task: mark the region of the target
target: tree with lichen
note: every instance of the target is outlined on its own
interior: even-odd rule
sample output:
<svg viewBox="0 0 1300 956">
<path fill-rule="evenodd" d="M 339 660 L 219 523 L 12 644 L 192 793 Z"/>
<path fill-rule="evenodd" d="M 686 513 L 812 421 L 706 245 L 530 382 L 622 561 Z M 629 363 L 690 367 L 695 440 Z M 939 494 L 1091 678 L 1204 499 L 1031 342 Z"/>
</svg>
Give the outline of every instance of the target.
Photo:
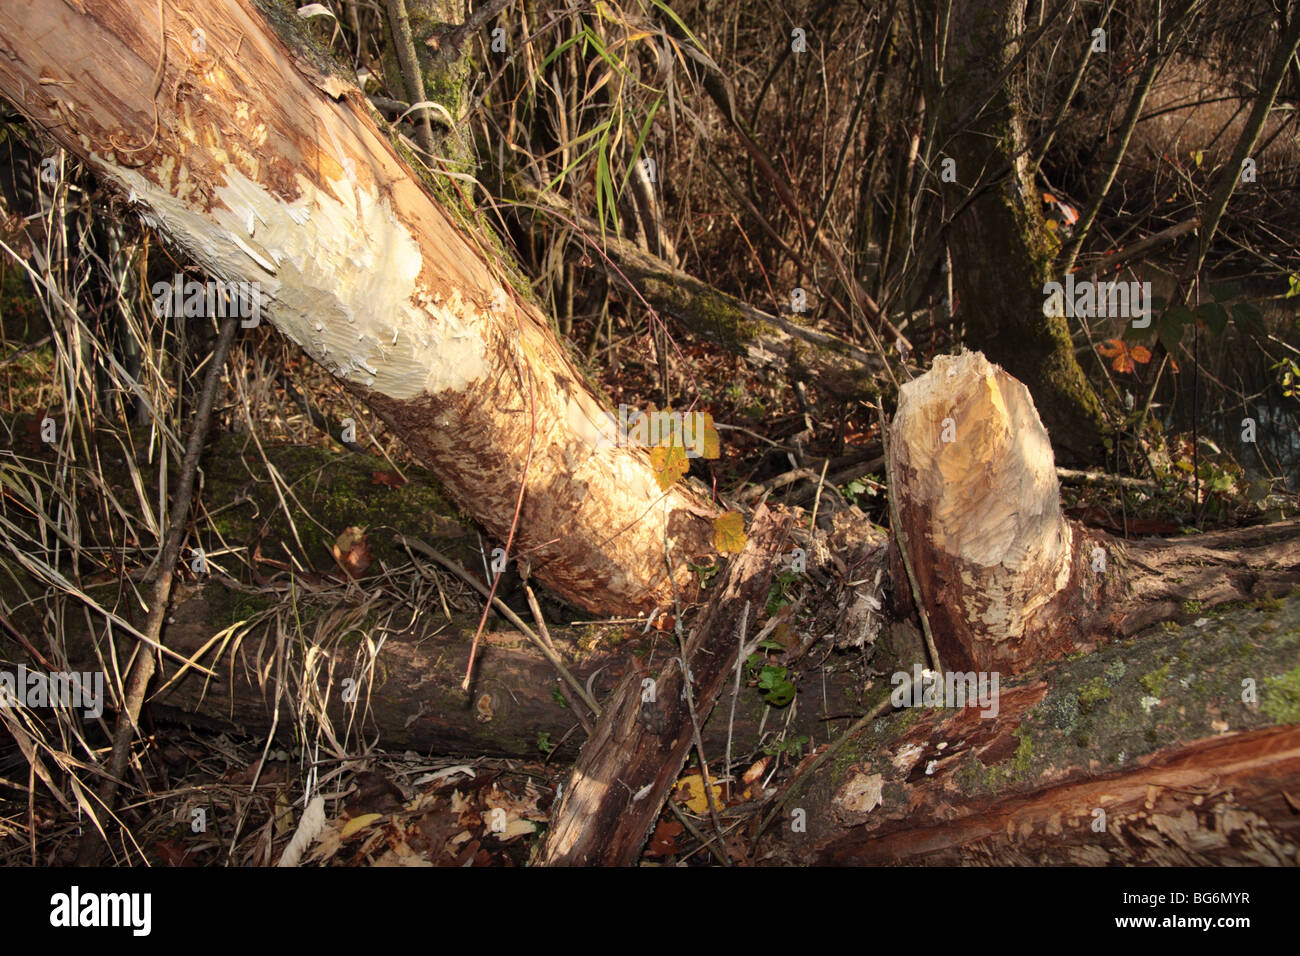
<svg viewBox="0 0 1300 956">
<path fill-rule="evenodd" d="M 936 69 L 927 55 L 920 58 L 926 101 L 934 113 L 934 134 L 939 165 L 934 174 L 948 215 L 947 240 L 951 256 L 956 315 L 964 324 L 966 345 L 978 349 L 1028 386 L 1062 461 L 1090 464 L 1099 459 L 1105 422 L 1098 398 L 1077 360 L 1064 316 L 1044 316 L 1043 284 L 1052 280 L 1056 244 L 1043 219 L 1027 150 L 1025 76 L 1018 57 L 1025 42 L 1025 0 L 998 0 L 988 3 L 937 4 L 931 0 L 921 4 L 925 36 L 946 35 L 946 55 Z"/>
</svg>

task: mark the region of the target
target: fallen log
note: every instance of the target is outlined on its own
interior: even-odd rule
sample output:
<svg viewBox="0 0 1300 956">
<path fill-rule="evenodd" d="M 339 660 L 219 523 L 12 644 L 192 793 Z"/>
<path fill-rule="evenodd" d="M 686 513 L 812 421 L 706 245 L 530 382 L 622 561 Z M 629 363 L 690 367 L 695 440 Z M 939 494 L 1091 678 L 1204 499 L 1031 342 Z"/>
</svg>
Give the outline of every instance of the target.
<svg viewBox="0 0 1300 956">
<path fill-rule="evenodd" d="M 204 459 L 201 515 L 189 542 L 210 556 L 210 574 L 194 575 L 188 566 L 169 614 L 168 646 L 217 673 L 211 681 L 194 668 L 178 680 L 175 659 L 164 659 L 148 712 L 158 726 L 182 724 L 259 737 L 272 729 L 277 702 L 282 709 L 277 734 L 286 739 L 296 731 L 282 716 L 300 692 L 315 716 L 347 748 L 360 748 L 371 740 L 390 750 L 535 758 L 554 745 L 556 760 L 572 760 L 584 738 L 573 713 L 573 695 L 538 651 L 499 616 L 491 617 L 468 695 L 459 690 L 481 607 L 481 598 L 422 556 L 400 547 L 386 527 L 420 538 L 471 571 L 483 568 L 482 539 L 421 467 L 408 465 L 403 479 L 381 458 L 318 447 L 252 443 L 246 434 L 214 435 Z M 806 737 L 812 746 L 861 708 L 861 681 L 855 667 L 829 667 L 791 673 L 799 692 L 791 709 L 771 709 L 753 687 L 742 687 L 736 710 L 733 751 L 744 756 L 784 738 Z M 676 650 L 676 640 L 656 622 L 570 625 L 581 614 L 543 600 L 552 638 L 566 666 L 600 698 L 611 691 L 629 670 Z M 34 647 L 54 639 L 25 596 L 42 586 L 19 565 L 0 557 L 0 599 Z M 128 620 L 139 610 L 117 574 L 86 554 L 78 570 L 86 591 L 100 606 Z M 373 564 L 350 586 L 330 547 L 348 526 L 367 528 L 364 547 Z M 97 460 L 107 495 L 129 501 L 132 478 L 119 446 L 100 434 Z M 56 640 L 78 670 L 101 668 L 84 616 L 72 615 Z M 851 595 L 839 633 L 860 647 L 875 633 Z M 58 464 L 45 444 L 35 440 L 21 451 L 29 466 L 49 481 Z M 519 577 L 508 569 L 497 592 L 531 624 L 534 619 L 518 594 Z M 718 753 L 726 746 L 727 722 L 715 718 L 703 722 L 706 748 Z M 39 663 L 0 635 L 0 661 L 37 667 Z M 843 529 L 830 542 L 837 553 L 868 536 L 861 526 Z M 145 487 L 159 484 L 158 460 L 136 463 Z M 293 519 L 303 531 L 297 537 L 276 488 L 294 501 Z M 353 703 L 341 699 L 349 678 L 359 691 Z M 91 521 L 97 501 L 88 498 L 80 520 Z M 232 628 L 230 643 L 211 644 L 213 637 Z M 266 678 L 271 672 L 285 675 L 282 688 Z M 117 654 L 129 654 L 130 641 L 119 639 Z"/>
<path fill-rule="evenodd" d="M 606 271 L 618 286 L 649 303 L 654 309 L 674 319 L 682 327 L 741 357 L 749 366 L 812 384 L 829 396 L 845 401 L 872 400 L 889 380 L 886 362 L 880 355 L 827 332 L 763 310 L 719 290 L 627 240 L 606 233 L 602 241 L 603 251 L 614 265 Z M 528 191 L 529 200 L 563 220 L 568 220 L 593 236 L 602 234 L 598 224 L 538 190 Z"/>
<path fill-rule="evenodd" d="M 287 703 L 331 727 L 329 734 L 352 750 L 369 741 L 388 750 L 527 758 L 554 753 L 557 760 L 573 760 L 585 738 L 572 709 L 581 706 L 540 653 L 519 633 L 493 620 L 481 640 L 470 694 L 460 690 L 478 615 L 458 613 L 450 623 L 434 613 L 412 626 L 379 627 L 367 609 L 340 605 L 303 610 L 300 630 L 287 635 L 284 694 L 267 675 L 276 652 L 275 631 L 266 621 L 219 654 L 211 646 L 201 661 L 219 675 L 215 682 L 193 672 L 172 684 L 180 666 L 164 661 L 150 705 L 155 720 L 261 736 L 271 730 L 277 700 L 283 716 Z M 742 687 L 732 728 L 725 712 L 700 721 L 707 752 L 721 754 L 731 733 L 736 754 L 753 754 L 780 737 L 807 736 L 813 744 L 827 739 L 829 715 L 855 714 L 860 707 L 861 679 L 853 672 L 833 671 L 800 681 L 797 711 L 787 723 L 785 711 L 773 713 L 756 689 Z M 550 635 L 566 667 L 602 702 L 625 678 L 640 681 L 647 663 L 679 656 L 673 635 L 633 625 L 594 625 L 585 627 L 551 627 Z M 184 655 L 195 654 L 229 623 L 229 607 L 239 597 L 212 583 L 185 593 L 169 624 L 169 646 Z M 69 652 L 75 660 L 88 660 L 86 637 L 69 634 Z M 278 731 L 282 737 L 294 733 L 282 715 Z M 356 687 L 355 703 L 344 699 L 349 687 Z"/>
<path fill-rule="evenodd" d="M 1300 602 L 1299 589 L 1287 598 L 1221 610 L 1184 627 L 1164 628 L 1113 643 L 1088 655 L 1039 667 L 965 707 L 900 694 L 907 707 L 877 721 L 818 773 L 796 783 L 779 826 L 768 831 L 759 856 L 767 861 L 849 864 L 1294 865 L 1300 862 Z"/>
</svg>

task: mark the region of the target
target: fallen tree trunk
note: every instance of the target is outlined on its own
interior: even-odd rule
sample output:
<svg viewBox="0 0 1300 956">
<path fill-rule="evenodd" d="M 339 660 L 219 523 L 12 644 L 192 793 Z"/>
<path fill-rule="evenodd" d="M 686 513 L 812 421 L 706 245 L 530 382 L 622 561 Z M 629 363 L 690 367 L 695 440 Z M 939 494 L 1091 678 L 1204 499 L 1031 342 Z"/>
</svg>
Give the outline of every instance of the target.
<svg viewBox="0 0 1300 956">
<path fill-rule="evenodd" d="M 30 119 L 121 191 L 143 218 L 218 279 L 252 290 L 275 325 L 339 378 L 394 429 L 455 500 L 501 541 L 509 540 L 536 577 L 572 603 L 598 613 L 628 613 L 668 603 L 674 593 L 663 558 L 667 543 L 679 591 L 691 587 L 686 558 L 711 551 L 708 502 L 680 484 L 661 492 L 645 451 L 621 443 L 613 423 L 539 313 L 491 264 L 494 252 L 465 234 L 425 191 L 376 126 L 359 91 L 293 54 L 247 0 L 155 4 L 146 0 L 104 0 L 92 9 L 74 1 L 19 0 L 0 7 L 0 91 Z"/>
<path fill-rule="evenodd" d="M 383 749 L 535 759 L 555 747 L 557 759 L 572 760 L 585 738 L 572 709 L 581 706 L 541 654 L 518 632 L 494 619 L 481 639 L 471 695 L 460 690 L 478 615 L 458 614 L 450 623 L 437 614 L 409 627 L 378 630 L 366 609 L 340 605 L 302 611 L 301 630 L 287 641 L 284 695 L 265 674 L 277 648 L 272 627 L 253 627 L 235 647 L 200 659 L 219 675 L 213 682 L 194 672 L 171 684 L 180 667 L 169 659 L 159 668 L 158 691 L 150 703 L 156 719 L 258 735 L 269 732 L 279 699 L 281 735 L 294 733 L 283 715 L 288 707 L 301 707 L 315 722 L 327 717 L 335 739 L 374 740 Z M 806 736 L 814 745 L 826 739 L 829 715 L 853 714 L 861 707 L 861 679 L 855 672 L 812 673 L 800 686 L 795 714 L 769 709 L 756 689 L 742 686 L 732 727 L 725 712 L 700 721 L 707 752 L 721 755 L 731 735 L 735 753 L 749 755 L 779 737 Z M 626 677 L 641 678 L 643 663 L 679 655 L 673 634 L 624 625 L 578 627 L 551 627 L 550 635 L 567 668 L 603 701 Z M 234 595 L 212 583 L 187 592 L 172 612 L 168 646 L 186 656 L 197 653 L 225 626 Z M 84 634 L 68 635 L 69 655 L 75 660 L 92 660 Z M 355 704 L 343 699 L 350 679 L 358 689 Z"/>
<path fill-rule="evenodd" d="M 418 466 L 409 466 L 405 485 L 381 458 L 314 447 L 252 443 L 246 435 L 220 434 L 210 439 L 202 491 L 209 517 L 190 540 L 214 558 L 209 575 L 186 574 L 169 614 L 168 647 L 216 673 L 212 681 L 193 668 L 178 681 L 176 660 L 164 657 L 149 708 L 154 720 L 262 736 L 271 730 L 278 702 L 282 737 L 297 732 L 284 716 L 294 700 L 310 701 L 303 713 L 331 725 L 330 735 L 350 748 L 373 739 L 387 749 L 527 758 L 563 742 L 555 758 L 572 759 L 585 736 L 575 719 L 573 695 L 541 653 L 500 616 L 490 618 L 468 695 L 459 689 L 481 608 L 481 596 L 380 529 L 389 526 L 414 536 L 468 570 L 482 568 L 484 558 L 476 531 L 436 489 L 436 482 Z M 759 690 L 744 685 L 737 699 L 733 752 L 746 755 L 780 740 L 806 737 L 813 746 L 860 709 L 862 684 L 857 668 L 837 666 L 791 673 L 800 693 L 790 708 L 770 708 Z M 580 615 L 552 605 L 541 595 L 552 638 L 567 667 L 601 699 L 639 662 L 678 652 L 675 639 L 656 622 L 565 626 Z M 44 622 L 26 597 L 43 586 L 20 565 L 0 557 L 0 600 L 13 624 L 37 646 Z M 131 621 L 139 608 L 116 573 L 87 557 L 78 570 L 87 595 L 111 612 Z M 85 618 L 72 614 L 57 641 L 79 670 L 95 670 L 111 657 L 102 635 L 97 655 Z M 373 564 L 362 578 L 350 584 L 329 545 L 346 526 L 370 527 L 364 546 Z M 107 494 L 121 499 L 129 496 L 132 478 L 108 436 L 101 436 L 98 457 Z M 301 549 L 275 489 L 290 491 L 299 524 L 320 522 L 324 535 L 301 534 Z M 535 627 L 514 573 L 506 573 L 497 593 Z M 54 480 L 55 461 L 43 459 L 47 446 L 37 441 L 22 454 L 45 481 Z M 728 722 L 714 718 L 702 727 L 709 752 L 725 749 Z M 157 486 L 159 461 L 140 465 L 143 486 Z M 843 541 L 863 538 L 858 528 L 842 531 L 829 546 L 844 554 Z M 44 666 L 15 647 L 12 665 Z M 209 642 L 234 626 L 239 636 L 223 646 Z M 860 615 L 837 631 L 860 633 L 866 626 Z M 354 703 L 341 699 L 349 678 L 359 690 Z M 830 628 L 829 622 L 809 630 L 809 640 Z M 129 638 L 118 640 L 117 654 L 129 653 Z M 269 673 L 284 674 L 284 687 L 274 686 Z M 78 519 L 93 521 L 94 502 Z M 273 468 L 282 485 L 262 477 Z"/>
<path fill-rule="evenodd" d="M 954 708 L 937 698 L 878 721 L 837 755 L 827 769 L 795 784 L 780 825 L 769 830 L 760 855 L 768 860 L 845 864 L 1296 865 L 1300 855 L 1300 590 L 1289 597 L 1217 612 L 1193 624 L 1118 641 L 1084 657 L 1037 668 L 1009 686 L 994 687 L 988 700 Z"/>
</svg>

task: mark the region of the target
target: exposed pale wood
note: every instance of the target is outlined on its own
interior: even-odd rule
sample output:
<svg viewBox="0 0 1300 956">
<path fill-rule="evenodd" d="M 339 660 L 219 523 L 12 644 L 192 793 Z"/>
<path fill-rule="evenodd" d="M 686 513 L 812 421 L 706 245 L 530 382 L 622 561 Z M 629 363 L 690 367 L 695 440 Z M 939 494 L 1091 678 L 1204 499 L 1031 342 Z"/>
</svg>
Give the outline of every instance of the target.
<svg viewBox="0 0 1300 956">
<path fill-rule="evenodd" d="M 955 669 L 1020 672 L 1039 661 L 1090 648 L 1102 637 L 1127 635 L 1176 613 L 1183 602 L 1214 603 L 1278 593 L 1300 580 L 1300 521 L 1168 540 L 1123 541 L 1068 520 L 1062 513 L 1051 445 L 1026 388 L 979 353 L 965 352 L 958 356 L 938 356 L 931 371 L 903 386 L 891 431 L 890 451 L 902 532 L 912 555 L 921 597 L 929 613 L 943 661 Z M 902 610 L 911 604 L 904 593 Z"/>
<path fill-rule="evenodd" d="M 90 6 L 71 0 L 15 0 L 0 7 L 0 93 L 127 196 L 130 206 L 219 280 L 258 282 L 269 319 L 382 416 L 460 504 L 502 542 L 508 536 L 521 483 L 526 491 L 514 546 L 537 578 L 567 599 L 598 614 L 634 612 L 670 602 L 673 591 L 662 559 L 667 541 L 682 590 L 692 586 L 685 559 L 711 550 L 708 503 L 682 485 L 661 493 L 644 450 L 618 446 L 613 419 L 596 399 L 535 306 L 513 291 L 492 250 L 465 234 L 421 187 L 372 120 L 358 90 L 295 57 L 247 0 L 103 0 Z"/>
<path fill-rule="evenodd" d="M 902 527 L 894 530 L 904 535 L 943 660 L 962 670 L 972 665 L 981 670 L 1009 667 L 1072 647 L 1072 638 L 1063 632 L 1059 598 L 1073 595 L 1085 570 L 1077 557 L 1084 536 L 1067 522 L 1061 511 L 1051 445 L 1026 388 L 979 353 L 965 352 L 958 356 L 937 356 L 930 372 L 902 386 L 890 440 L 891 469 Z"/>
</svg>

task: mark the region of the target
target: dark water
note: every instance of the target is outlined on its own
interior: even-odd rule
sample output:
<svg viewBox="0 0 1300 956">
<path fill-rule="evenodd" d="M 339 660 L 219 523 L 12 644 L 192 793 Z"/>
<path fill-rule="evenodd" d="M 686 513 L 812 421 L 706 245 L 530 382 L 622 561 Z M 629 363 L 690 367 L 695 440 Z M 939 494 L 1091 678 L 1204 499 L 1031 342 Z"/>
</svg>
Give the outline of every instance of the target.
<svg viewBox="0 0 1300 956">
<path fill-rule="evenodd" d="M 1280 371 L 1272 367 L 1280 356 L 1300 361 L 1300 298 L 1268 299 L 1279 292 L 1278 283 L 1234 279 L 1261 311 L 1270 338 L 1244 332 L 1231 322 L 1220 335 L 1202 327 L 1195 339 L 1189 327 L 1175 356 L 1180 372 L 1171 375 L 1168 368 L 1155 397 L 1160 406 L 1154 413 L 1168 431 L 1190 433 L 1193 428 L 1244 467 L 1248 480 L 1277 479 L 1272 489 L 1277 492 L 1300 492 L 1300 398 L 1285 396 Z M 1243 419 L 1255 421 L 1255 443 L 1243 442 Z M 1194 368 L 1189 355 L 1194 346 L 1200 369 Z M 1153 276 L 1156 296 L 1162 294 L 1158 280 Z M 1149 384 L 1152 369 L 1143 376 Z M 1202 444 L 1202 452 L 1214 452 Z"/>
</svg>

